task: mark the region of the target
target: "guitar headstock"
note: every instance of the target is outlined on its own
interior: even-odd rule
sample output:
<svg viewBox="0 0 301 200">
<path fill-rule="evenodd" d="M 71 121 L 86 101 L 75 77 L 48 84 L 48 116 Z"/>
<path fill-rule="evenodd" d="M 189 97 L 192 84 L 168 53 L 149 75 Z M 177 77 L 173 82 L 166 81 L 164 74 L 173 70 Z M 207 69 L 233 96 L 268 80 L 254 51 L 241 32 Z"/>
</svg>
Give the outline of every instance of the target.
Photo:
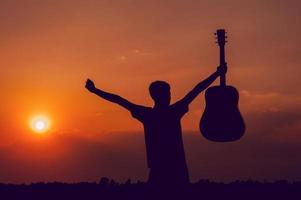
<svg viewBox="0 0 301 200">
<path fill-rule="evenodd" d="M 226 35 L 225 29 L 218 29 L 215 34 L 216 36 L 217 42 L 219 46 L 224 46 L 227 41 L 226 40 L 227 36 Z"/>
</svg>

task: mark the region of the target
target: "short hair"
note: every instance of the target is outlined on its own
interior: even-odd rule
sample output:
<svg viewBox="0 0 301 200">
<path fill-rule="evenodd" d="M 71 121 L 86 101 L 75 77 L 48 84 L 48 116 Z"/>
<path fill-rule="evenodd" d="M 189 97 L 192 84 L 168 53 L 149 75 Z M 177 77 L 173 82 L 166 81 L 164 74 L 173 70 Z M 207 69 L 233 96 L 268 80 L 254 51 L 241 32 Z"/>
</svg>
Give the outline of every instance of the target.
<svg viewBox="0 0 301 200">
<path fill-rule="evenodd" d="M 153 99 L 157 99 L 157 98 L 162 95 L 160 94 L 167 92 L 165 91 L 170 91 L 170 86 L 167 82 L 163 81 L 155 81 L 150 84 L 149 89 L 150 94 Z"/>
</svg>

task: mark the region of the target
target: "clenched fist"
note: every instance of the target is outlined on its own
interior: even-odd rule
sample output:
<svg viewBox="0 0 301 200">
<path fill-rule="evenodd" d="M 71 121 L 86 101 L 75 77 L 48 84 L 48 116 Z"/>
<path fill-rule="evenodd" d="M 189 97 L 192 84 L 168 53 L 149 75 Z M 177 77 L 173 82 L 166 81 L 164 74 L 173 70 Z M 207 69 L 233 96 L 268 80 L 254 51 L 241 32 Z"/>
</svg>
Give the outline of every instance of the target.
<svg viewBox="0 0 301 200">
<path fill-rule="evenodd" d="M 96 89 L 96 88 L 93 81 L 89 79 L 87 79 L 85 87 L 87 90 L 93 93 Z"/>
</svg>

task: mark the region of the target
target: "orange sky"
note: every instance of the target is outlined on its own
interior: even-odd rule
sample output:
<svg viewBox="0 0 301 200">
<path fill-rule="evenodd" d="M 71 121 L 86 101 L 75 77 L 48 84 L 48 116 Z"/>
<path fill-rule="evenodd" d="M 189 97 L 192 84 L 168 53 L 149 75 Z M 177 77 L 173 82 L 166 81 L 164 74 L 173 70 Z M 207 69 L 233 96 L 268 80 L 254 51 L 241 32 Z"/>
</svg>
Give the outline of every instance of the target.
<svg viewBox="0 0 301 200">
<path fill-rule="evenodd" d="M 101 176 L 108 176 L 118 179 L 124 179 L 130 176 L 139 179 L 145 178 L 147 174 L 144 155 L 143 139 L 141 135 L 142 126 L 130 117 L 129 113 L 116 106 L 92 96 L 84 88 L 84 83 L 87 77 L 95 80 L 97 86 L 105 90 L 116 93 L 136 103 L 153 105 L 147 91 L 150 81 L 162 79 L 171 83 L 173 100 L 180 98 L 188 92 L 194 85 L 214 71 L 218 63 L 218 48 L 215 43 L 213 34 L 217 28 L 224 27 L 228 32 L 229 42 L 226 47 L 226 54 L 229 68 L 228 83 L 235 86 L 240 92 L 240 109 L 246 119 L 247 131 L 244 139 L 235 144 L 213 144 L 208 142 L 197 133 L 199 120 L 204 107 L 204 97 L 202 93 L 190 107 L 190 111 L 183 120 L 184 138 L 187 157 L 192 179 L 207 178 L 222 180 L 251 177 L 272 179 L 284 178 L 301 180 L 301 175 L 297 169 L 301 164 L 296 158 L 284 155 L 298 155 L 301 151 L 300 144 L 301 120 L 300 57 L 301 29 L 299 24 L 301 19 L 300 12 L 301 4 L 298 0 L 280 1 L 256 0 L 252 1 L 228 0 L 195 1 L 191 0 L 158 1 L 124 0 L 120 1 L 72 0 L 27 0 L 1 0 L 0 5 L 0 62 L 1 70 L 0 89 L 2 96 L 0 108 L 0 155 L 2 159 L 0 163 L 0 182 L 12 182 L 46 180 L 63 180 L 67 181 L 96 180 Z M 41 113 L 50 116 L 52 123 L 51 130 L 43 136 L 33 133 L 27 125 L 33 116 Z M 233 155 L 233 167 L 226 165 L 215 168 L 210 165 L 203 165 L 204 161 L 213 162 L 205 153 L 213 155 L 219 149 Z M 246 162 L 248 156 L 255 159 L 242 170 L 236 170 L 237 163 Z M 279 172 L 269 172 L 273 166 L 287 172 L 286 177 L 280 177 Z M 257 158 L 259 147 L 263 147 L 263 151 L 270 152 L 266 157 Z M 121 159 L 126 168 L 120 172 L 116 165 L 120 165 Z M 123 139 L 129 141 L 128 145 L 121 144 Z M 97 152 L 101 152 L 100 156 L 89 157 Z M 134 164 L 128 160 L 139 158 Z M 65 170 L 73 167 L 67 176 Z M 194 142 L 190 137 L 195 137 L 199 144 Z M 136 173 L 131 168 L 142 170 Z M 119 149 L 123 150 L 124 154 L 120 155 Z M 282 152 L 287 153 L 277 159 Z M 85 164 L 81 163 L 81 159 L 86 160 Z M 250 166 L 258 171 L 252 171 Z M 228 173 L 227 166 L 232 173 Z"/>
</svg>

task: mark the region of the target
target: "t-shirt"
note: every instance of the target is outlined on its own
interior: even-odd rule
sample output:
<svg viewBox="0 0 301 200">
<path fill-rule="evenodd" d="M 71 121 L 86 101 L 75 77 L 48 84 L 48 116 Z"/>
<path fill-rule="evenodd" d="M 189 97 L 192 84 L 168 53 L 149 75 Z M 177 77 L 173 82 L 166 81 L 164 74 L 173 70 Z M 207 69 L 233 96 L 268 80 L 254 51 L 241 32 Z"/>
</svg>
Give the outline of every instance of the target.
<svg viewBox="0 0 301 200">
<path fill-rule="evenodd" d="M 148 167 L 154 169 L 167 170 L 171 168 L 175 169 L 179 168 L 179 170 L 183 169 L 187 169 L 186 165 L 185 156 L 182 138 L 181 119 L 188 110 L 188 105 L 180 101 L 176 103 L 164 108 L 155 108 L 140 106 L 135 106 L 131 109 L 131 113 L 133 117 L 142 122 L 144 127 L 146 148 L 147 153 Z"/>
</svg>

